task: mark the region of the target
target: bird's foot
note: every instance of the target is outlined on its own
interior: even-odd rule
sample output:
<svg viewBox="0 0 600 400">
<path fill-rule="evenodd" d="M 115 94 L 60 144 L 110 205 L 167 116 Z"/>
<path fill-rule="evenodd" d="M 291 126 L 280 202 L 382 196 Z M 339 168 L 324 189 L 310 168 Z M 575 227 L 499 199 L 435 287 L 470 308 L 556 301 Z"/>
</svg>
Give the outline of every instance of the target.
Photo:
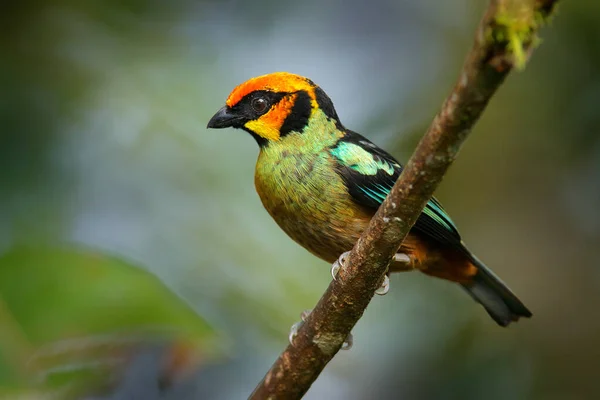
<svg viewBox="0 0 600 400">
<path fill-rule="evenodd" d="M 293 345 L 293 341 L 297 335 L 298 332 L 300 328 L 312 310 L 304 310 L 301 314 L 301 320 L 293 324 L 291 328 L 290 327 L 290 332 L 288 337 L 289 341 L 289 343 Z"/>
<path fill-rule="evenodd" d="M 398 253 L 394 255 L 393 261 L 397 263 L 405 264 L 406 270 L 410 270 L 411 259 L 407 254 L 403 253 Z M 386 274 L 381 285 L 375 292 L 376 294 L 380 295 L 384 295 L 388 293 L 390 288 L 390 282 L 388 274 Z M 399 269 L 396 265 L 395 270 Z"/>
<path fill-rule="evenodd" d="M 375 292 L 375 294 L 380 295 L 384 295 L 388 293 L 390 288 L 390 282 L 387 272 L 384 276 L 384 277 L 383 281 L 381 285 Z"/>
<path fill-rule="evenodd" d="M 340 257 L 332 264 L 331 273 L 333 279 L 336 280 L 336 278 L 338 274 L 341 267 L 344 266 L 347 260 L 350 253 L 350 251 L 347 251 L 340 255 Z"/>
<path fill-rule="evenodd" d="M 411 264 L 411 260 L 409 256 L 407 254 L 403 253 L 396 253 L 393 259 L 394 262 L 406 264 L 407 266 Z"/>
<path fill-rule="evenodd" d="M 340 255 L 340 257 L 332 264 L 331 273 L 333 279 L 335 280 L 339 272 L 340 268 L 344 266 L 351 251 L 347 251 Z M 411 259 L 407 254 L 403 253 L 396 253 L 393 259 L 394 262 L 404 264 L 406 265 L 406 270 L 410 270 Z M 390 286 L 390 282 L 387 273 L 382 283 L 375 293 L 379 295 L 384 295 L 388 293 Z"/>
<path fill-rule="evenodd" d="M 352 348 L 353 344 L 353 337 L 352 333 L 349 333 L 346 339 L 342 345 L 341 350 L 349 350 Z"/>
<path fill-rule="evenodd" d="M 297 335 L 300 328 L 304 323 L 312 310 L 304 310 L 301 314 L 301 320 L 293 324 L 290 330 L 289 337 L 288 336 L 289 341 L 292 346 L 294 340 Z M 343 350 L 350 350 L 353 345 L 353 337 L 350 333 L 343 344 L 341 348 Z"/>
</svg>

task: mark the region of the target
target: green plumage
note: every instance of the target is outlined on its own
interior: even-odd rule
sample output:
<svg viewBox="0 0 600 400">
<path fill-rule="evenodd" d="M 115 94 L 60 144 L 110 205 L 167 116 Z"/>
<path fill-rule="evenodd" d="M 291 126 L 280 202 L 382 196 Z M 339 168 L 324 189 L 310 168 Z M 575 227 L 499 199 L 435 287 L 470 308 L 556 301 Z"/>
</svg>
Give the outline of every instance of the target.
<svg viewBox="0 0 600 400">
<path fill-rule="evenodd" d="M 403 168 L 391 156 L 363 137 L 353 132 L 342 130 L 320 110 L 316 110 L 303 131 L 290 133 L 279 141 L 263 147 L 257 161 L 255 179 L 257 191 L 265 207 L 282 229 L 292 238 L 313 253 L 329 261 L 333 261 L 343 252 L 351 248 L 377 208 L 390 191 Z M 414 227 L 444 242 L 460 245 L 460 238 L 453 223 L 436 200 L 432 198 Z"/>
<path fill-rule="evenodd" d="M 376 210 L 385 199 L 401 173 L 402 167 L 392 156 L 362 136 L 343 127 L 329 97 L 309 79 L 287 73 L 276 73 L 252 79 L 236 88 L 228 98 L 227 105 L 217 112 L 207 124 L 212 128 L 237 127 L 250 132 L 261 148 L 255 171 L 255 187 L 265 208 L 281 228 L 294 240 L 318 257 L 333 263 L 342 253 L 351 249 L 367 226 Z M 410 267 L 430 275 L 460 283 L 486 310 L 497 323 L 504 326 L 522 316 L 529 317 L 531 313 L 497 276 L 467 250 L 454 223 L 436 199 L 431 198 L 399 250 L 410 258 Z M 407 265 L 403 263 L 391 263 L 390 271 L 406 270 Z"/>
<path fill-rule="evenodd" d="M 287 135 L 279 142 L 262 148 L 258 158 L 255 173 L 255 186 L 265 208 L 284 231 L 297 242 L 319 257 L 332 263 L 343 252 L 352 248 L 369 219 L 365 212 L 357 209 L 342 178 L 336 171 L 336 161 L 328 150 L 344 135 L 337 129 L 335 123 L 327 118 L 321 111 L 317 109 L 303 133 L 294 132 Z"/>
<path fill-rule="evenodd" d="M 295 241 L 320 258 L 332 263 L 342 253 L 353 247 L 375 211 L 388 194 L 401 172 L 402 166 L 390 155 L 363 137 L 351 131 L 342 130 L 320 110 L 316 110 L 303 132 L 291 132 L 278 142 L 262 147 L 256 166 L 255 182 L 257 191 L 266 209 L 281 228 Z M 475 264 L 479 271 L 470 283 L 462 283 L 464 287 L 474 299 L 482 304 L 495 321 L 504 326 L 521 315 L 530 316 L 530 312 L 506 286 L 503 282 L 465 248 L 455 225 L 436 199 L 432 197 L 418 219 L 413 229 L 442 248 L 453 249 Z"/>
</svg>

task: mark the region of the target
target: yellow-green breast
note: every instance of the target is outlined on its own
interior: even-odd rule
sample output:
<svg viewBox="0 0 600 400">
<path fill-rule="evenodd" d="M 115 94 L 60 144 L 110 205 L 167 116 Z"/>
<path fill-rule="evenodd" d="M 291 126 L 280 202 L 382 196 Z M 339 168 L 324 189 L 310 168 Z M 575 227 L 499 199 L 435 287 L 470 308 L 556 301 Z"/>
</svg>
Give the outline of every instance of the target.
<svg viewBox="0 0 600 400">
<path fill-rule="evenodd" d="M 293 132 L 261 149 L 256 165 L 255 178 L 255 186 L 265 208 L 283 230 L 295 241 L 317 256 L 332 263 L 342 253 L 351 249 L 370 219 L 370 213 L 356 205 L 351 198 L 343 181 L 336 171 L 336 162 L 328 150 L 344 134 L 318 109 L 311 118 L 309 124 L 301 134 Z"/>
</svg>

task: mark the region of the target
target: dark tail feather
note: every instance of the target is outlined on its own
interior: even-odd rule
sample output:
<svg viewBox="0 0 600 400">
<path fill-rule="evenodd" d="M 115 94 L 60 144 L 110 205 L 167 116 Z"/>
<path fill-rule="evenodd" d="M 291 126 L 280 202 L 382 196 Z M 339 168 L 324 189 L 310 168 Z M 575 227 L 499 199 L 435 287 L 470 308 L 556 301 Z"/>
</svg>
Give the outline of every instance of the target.
<svg viewBox="0 0 600 400">
<path fill-rule="evenodd" d="M 480 261 L 475 256 L 471 256 L 472 261 L 479 269 L 472 282 L 463 284 L 462 285 L 466 290 L 477 302 L 481 304 L 492 318 L 501 326 L 506 326 L 522 317 L 531 318 L 532 314 L 528 309 L 495 274 Z"/>
</svg>

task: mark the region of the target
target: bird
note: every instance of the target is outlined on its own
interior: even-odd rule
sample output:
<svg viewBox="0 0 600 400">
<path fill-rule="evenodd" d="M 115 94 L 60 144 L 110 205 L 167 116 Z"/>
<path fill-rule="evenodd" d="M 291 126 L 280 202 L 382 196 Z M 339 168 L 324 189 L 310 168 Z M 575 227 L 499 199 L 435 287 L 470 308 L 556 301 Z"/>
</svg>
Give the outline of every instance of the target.
<svg viewBox="0 0 600 400">
<path fill-rule="evenodd" d="M 227 98 L 225 104 L 208 122 L 207 129 L 237 128 L 248 132 L 256 141 L 260 149 L 255 168 L 254 184 L 263 206 L 278 225 L 289 237 L 319 258 L 333 264 L 333 273 L 345 259 L 400 175 L 403 167 L 394 157 L 362 135 L 347 128 L 342 124 L 331 99 L 322 88 L 306 77 L 287 72 L 275 72 L 250 79 L 234 88 Z M 461 285 L 487 312 L 498 325 L 506 326 L 522 317 L 531 318 L 532 314 L 507 285 L 466 248 L 455 224 L 436 198 L 432 196 L 390 264 L 388 273 L 414 270 Z M 382 287 L 379 293 L 384 294 L 388 287 Z M 387 275 L 383 286 L 390 284 Z"/>
</svg>

